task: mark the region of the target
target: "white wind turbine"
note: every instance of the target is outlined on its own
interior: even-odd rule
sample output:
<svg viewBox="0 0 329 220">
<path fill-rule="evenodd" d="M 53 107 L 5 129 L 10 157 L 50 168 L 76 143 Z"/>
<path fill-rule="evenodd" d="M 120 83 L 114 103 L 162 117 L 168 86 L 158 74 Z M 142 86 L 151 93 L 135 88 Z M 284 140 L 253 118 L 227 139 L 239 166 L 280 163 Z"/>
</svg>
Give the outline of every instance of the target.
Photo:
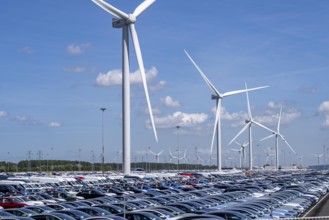
<svg viewBox="0 0 329 220">
<path fill-rule="evenodd" d="M 265 129 L 271 132 L 273 132 L 274 131 L 261 124 L 255 121 L 252 116 L 251 111 L 250 105 L 248 92 L 247 87 L 247 83 L 246 86 L 246 95 L 247 99 L 248 115 L 249 119 L 245 120 L 246 125 L 242 128 L 238 134 L 229 142 L 229 145 L 238 137 L 248 128 L 249 128 L 249 169 L 252 170 L 253 168 L 253 164 L 252 147 L 252 130 L 251 128 L 252 124 L 256 125 Z"/>
<path fill-rule="evenodd" d="M 270 153 L 272 152 L 268 149 L 266 152 L 265 150 L 266 156 L 265 164 L 267 164 L 269 159 L 271 159 L 269 158 L 275 156 L 275 154 L 274 153 Z M 271 164 L 269 165 L 272 165 L 272 161 Z"/>
<path fill-rule="evenodd" d="M 212 154 L 214 141 L 216 133 L 216 129 L 217 131 L 217 167 L 218 171 L 221 171 L 221 150 L 222 149 L 221 142 L 221 117 L 220 113 L 221 109 L 221 102 L 223 98 L 229 96 L 250 91 L 265 88 L 269 86 L 264 86 L 255 88 L 240 90 L 238 90 L 222 93 L 221 94 L 209 80 L 203 72 L 187 52 L 185 49 L 185 52 L 187 56 L 196 68 L 201 75 L 202 77 L 210 88 L 215 94 L 210 97 L 215 100 L 216 100 L 216 114 L 213 132 L 213 135 L 211 145 L 210 154 Z"/>
<path fill-rule="evenodd" d="M 278 171 L 279 167 L 279 147 L 278 142 L 279 136 L 285 144 L 289 147 L 292 152 L 296 154 L 296 153 L 292 147 L 290 145 L 285 139 L 281 133 L 280 132 L 280 126 L 282 111 L 282 107 L 281 105 L 279 116 L 277 128 L 277 131 L 273 131 L 272 134 L 260 140 L 261 141 L 262 141 L 269 138 L 274 137 L 275 137 L 276 151 L 276 168 Z"/>
<path fill-rule="evenodd" d="M 247 145 L 248 147 L 249 142 L 245 141 L 243 144 L 239 144 L 241 143 L 235 141 L 236 144 L 240 146 L 240 148 L 242 155 L 241 154 L 242 158 L 242 165 L 241 163 L 240 168 L 244 168 L 245 166 L 245 158 L 246 160 L 245 156 L 246 155 L 245 153 L 245 149 Z"/>
<path fill-rule="evenodd" d="M 301 155 L 298 157 L 299 161 L 299 165 L 302 166 L 302 163 L 303 155 Z"/>
<path fill-rule="evenodd" d="M 145 72 L 141 51 L 137 34 L 135 27 L 135 23 L 138 16 L 140 15 L 149 7 L 156 1 L 154 0 L 146 0 L 141 3 L 135 10 L 132 14 L 128 14 L 114 7 L 107 3 L 102 0 L 91 0 L 107 12 L 111 14 L 115 17 L 112 21 L 112 26 L 115 28 L 122 28 L 122 64 L 123 106 L 123 171 L 125 174 L 129 174 L 131 170 L 130 165 L 130 144 L 130 99 L 129 60 L 129 35 L 128 33 L 130 29 L 130 32 L 135 51 L 140 73 L 142 80 L 147 103 L 151 121 L 152 126 L 156 141 L 158 141 L 153 116 L 152 110 L 149 97 Z"/>
<path fill-rule="evenodd" d="M 149 150 L 150 153 L 154 155 L 155 155 L 156 159 L 156 162 L 159 163 L 159 157 L 164 150 L 162 150 L 158 153 L 152 152 L 154 151 Z"/>
<path fill-rule="evenodd" d="M 319 166 L 320 164 L 320 158 L 324 155 L 322 154 L 316 155 L 316 154 L 313 156 L 317 157 L 318 163 Z"/>
<path fill-rule="evenodd" d="M 240 148 L 241 149 L 237 149 L 231 148 L 232 151 L 238 152 L 239 156 L 239 166 L 241 170 L 242 167 L 242 149 Z"/>
</svg>

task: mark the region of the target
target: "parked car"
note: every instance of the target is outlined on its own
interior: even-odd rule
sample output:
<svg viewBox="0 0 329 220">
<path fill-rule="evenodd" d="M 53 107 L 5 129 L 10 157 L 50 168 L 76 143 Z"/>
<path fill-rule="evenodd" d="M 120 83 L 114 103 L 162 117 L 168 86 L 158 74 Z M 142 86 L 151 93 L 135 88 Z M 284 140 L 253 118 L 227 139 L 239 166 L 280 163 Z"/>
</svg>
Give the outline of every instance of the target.
<svg viewBox="0 0 329 220">
<path fill-rule="evenodd" d="M 28 205 L 24 202 L 22 202 L 22 201 L 15 198 L 7 197 L 3 197 L 1 198 L 0 199 L 0 206 L 4 208 L 4 209 L 15 208 L 24 207 Z"/>
</svg>

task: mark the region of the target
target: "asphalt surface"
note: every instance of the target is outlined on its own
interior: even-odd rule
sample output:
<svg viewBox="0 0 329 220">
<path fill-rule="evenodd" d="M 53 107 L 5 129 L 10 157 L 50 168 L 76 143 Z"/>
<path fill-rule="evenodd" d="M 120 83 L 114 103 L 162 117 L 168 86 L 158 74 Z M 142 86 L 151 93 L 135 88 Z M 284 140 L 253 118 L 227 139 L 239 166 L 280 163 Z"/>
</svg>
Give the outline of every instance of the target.
<svg viewBox="0 0 329 220">
<path fill-rule="evenodd" d="M 327 193 L 316 206 L 311 209 L 304 217 L 308 217 L 325 216 L 329 216 L 329 193 Z"/>
</svg>

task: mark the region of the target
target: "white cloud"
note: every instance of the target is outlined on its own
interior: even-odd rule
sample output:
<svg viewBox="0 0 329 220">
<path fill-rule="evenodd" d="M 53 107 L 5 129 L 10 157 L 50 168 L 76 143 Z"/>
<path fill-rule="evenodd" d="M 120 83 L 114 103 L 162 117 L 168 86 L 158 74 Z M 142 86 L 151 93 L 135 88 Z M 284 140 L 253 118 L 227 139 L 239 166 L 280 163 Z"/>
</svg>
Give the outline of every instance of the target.
<svg viewBox="0 0 329 220">
<path fill-rule="evenodd" d="M 101 73 L 97 76 L 95 84 L 98 86 L 106 86 L 121 85 L 122 83 L 122 71 L 119 69 L 114 69 L 116 70 L 111 70 L 104 74 L 105 73 Z M 133 84 L 137 84 L 142 83 L 142 81 L 139 70 L 136 71 L 130 74 L 130 83 Z M 149 81 L 157 76 L 157 69 L 154 67 L 150 68 L 152 69 L 146 71 L 146 80 Z"/>
<path fill-rule="evenodd" d="M 0 118 L 5 117 L 9 114 L 8 113 L 4 111 L 0 111 Z"/>
<path fill-rule="evenodd" d="M 325 116 L 325 120 L 322 122 L 321 126 L 324 128 L 329 128 L 329 114 Z"/>
<path fill-rule="evenodd" d="M 179 101 L 176 101 L 171 98 L 173 97 L 167 96 L 163 98 L 162 97 L 161 102 L 167 107 L 179 107 L 181 106 Z"/>
<path fill-rule="evenodd" d="M 165 87 L 166 83 L 166 82 L 162 80 L 160 81 L 156 84 L 154 85 L 150 85 L 150 90 L 153 91 L 157 91 L 161 90 Z"/>
<path fill-rule="evenodd" d="M 76 67 L 68 67 L 64 68 L 64 71 L 69 72 L 77 73 L 81 73 L 86 71 L 86 68 L 82 67 L 78 67 L 80 66 Z"/>
<path fill-rule="evenodd" d="M 226 110 L 225 107 L 222 107 L 221 110 L 221 118 L 224 120 L 234 121 L 235 120 L 242 120 L 240 121 L 247 119 L 245 118 L 249 118 L 248 117 L 247 113 L 241 111 L 239 112 L 235 112 L 231 113 Z M 215 106 L 213 109 L 213 112 L 215 112 Z"/>
<path fill-rule="evenodd" d="M 319 115 L 323 115 L 325 116 L 325 120 L 321 123 L 321 127 L 324 128 L 329 128 L 329 101 L 325 101 L 321 103 L 318 109 L 318 113 Z"/>
<path fill-rule="evenodd" d="M 75 44 L 72 44 L 68 45 L 66 49 L 69 54 L 79 54 L 83 53 L 86 48 L 90 47 L 90 44 L 81 44 L 79 45 Z"/>
<path fill-rule="evenodd" d="M 281 106 L 283 106 L 281 118 L 281 124 L 286 124 L 291 122 L 295 120 L 300 117 L 301 117 L 301 112 L 293 107 L 289 107 L 283 104 L 278 102 L 270 101 L 267 105 L 263 114 L 261 115 L 257 115 L 255 116 L 252 111 L 254 120 L 258 122 L 267 126 L 276 126 L 278 122 L 279 114 Z M 235 127 L 243 125 L 245 120 L 249 118 L 248 114 L 245 112 L 239 111 L 241 112 L 229 112 L 223 107 L 222 106 L 221 115 L 221 116 L 223 120 L 227 120 L 231 122 L 230 126 Z M 213 108 L 212 111 L 215 112 L 215 108 Z"/>
<path fill-rule="evenodd" d="M 207 120 L 208 116 L 207 114 L 201 113 L 197 113 L 191 114 L 180 112 L 179 111 L 164 117 L 156 117 L 154 118 L 155 122 L 157 128 L 172 128 L 178 125 L 185 128 L 189 128 L 196 127 L 202 124 Z"/>
<path fill-rule="evenodd" d="M 48 124 L 48 127 L 51 128 L 56 128 L 61 127 L 61 124 L 58 122 L 52 122 Z"/>
<path fill-rule="evenodd" d="M 152 111 L 153 115 L 159 115 L 161 112 L 159 108 L 152 108 Z M 149 112 L 148 107 L 146 110 L 145 108 L 145 113 L 148 114 L 149 114 Z"/>
<path fill-rule="evenodd" d="M 322 114 L 323 113 L 329 113 L 329 101 L 325 101 L 321 103 L 318 109 L 318 112 Z"/>
</svg>

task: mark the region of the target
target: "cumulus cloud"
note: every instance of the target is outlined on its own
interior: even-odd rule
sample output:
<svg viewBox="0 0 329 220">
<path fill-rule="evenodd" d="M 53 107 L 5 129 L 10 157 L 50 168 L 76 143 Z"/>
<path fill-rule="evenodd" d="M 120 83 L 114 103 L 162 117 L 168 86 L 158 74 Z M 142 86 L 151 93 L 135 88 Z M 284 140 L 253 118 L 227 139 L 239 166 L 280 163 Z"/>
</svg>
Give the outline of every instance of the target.
<svg viewBox="0 0 329 220">
<path fill-rule="evenodd" d="M 318 109 L 318 112 L 316 112 L 320 115 L 324 115 L 325 119 L 324 120 L 321 124 L 321 127 L 324 128 L 329 128 L 329 101 L 325 101 L 321 103 Z"/>
<path fill-rule="evenodd" d="M 58 122 L 50 122 L 48 125 L 49 128 L 56 128 L 61 127 L 61 124 Z"/>
<path fill-rule="evenodd" d="M 318 112 L 321 114 L 329 114 L 329 101 L 325 101 L 321 103 L 318 109 Z"/>
<path fill-rule="evenodd" d="M 280 109 L 282 105 L 283 106 L 281 118 L 281 124 L 286 124 L 291 122 L 295 120 L 300 117 L 301 117 L 301 112 L 295 108 L 291 107 L 288 106 L 283 103 L 273 101 L 269 101 L 262 115 L 253 115 L 254 120 L 258 122 L 267 126 L 276 126 L 278 122 Z M 245 120 L 249 118 L 248 114 L 245 112 L 239 111 L 241 112 L 229 112 L 223 107 L 222 106 L 221 114 L 222 120 L 226 120 L 231 122 L 230 126 L 235 127 L 243 125 Z M 215 112 L 215 108 L 213 108 L 213 112 Z"/>
<path fill-rule="evenodd" d="M 0 118 L 6 117 L 8 114 L 8 113 L 4 111 L 0 111 Z"/>
<path fill-rule="evenodd" d="M 173 115 L 169 115 L 162 117 L 154 117 L 155 123 L 157 128 L 172 128 L 178 125 L 185 128 L 191 128 L 196 127 L 202 124 L 207 120 L 208 116 L 207 114 L 201 113 L 191 113 L 193 114 L 184 113 L 179 111 L 172 114 Z"/>
<path fill-rule="evenodd" d="M 101 73 L 97 76 L 95 84 L 97 86 L 106 86 L 121 85 L 122 83 L 122 71 L 119 69 L 114 69 L 116 70 L 111 70 L 106 73 Z M 141 78 L 139 70 L 136 71 L 130 74 L 130 83 L 133 84 L 138 84 L 142 83 L 142 78 Z M 156 77 L 157 75 L 157 69 L 153 66 L 152 68 L 146 71 L 146 80 L 149 81 Z"/>
<path fill-rule="evenodd" d="M 181 106 L 179 101 L 176 101 L 171 98 L 173 97 L 167 96 L 163 98 L 161 98 L 161 102 L 167 107 L 179 107 Z"/>
<path fill-rule="evenodd" d="M 152 108 L 152 111 L 153 115 L 159 115 L 161 113 L 160 109 L 155 107 L 156 108 Z M 148 108 L 146 109 L 145 110 L 145 114 L 149 114 L 149 112 Z"/>
<path fill-rule="evenodd" d="M 90 44 L 81 44 L 79 45 L 75 44 L 71 44 L 66 47 L 66 51 L 70 54 L 77 55 L 75 54 L 80 54 L 84 52 L 86 48 L 90 47 Z"/>
<path fill-rule="evenodd" d="M 160 81 L 156 84 L 154 85 L 150 85 L 150 90 L 153 91 L 159 91 L 163 89 L 165 87 L 166 83 L 166 82 L 162 80 Z"/>
<path fill-rule="evenodd" d="M 277 102 L 273 101 L 269 101 L 267 105 L 265 110 L 263 114 L 259 116 L 255 116 L 254 119 L 258 122 L 265 125 L 270 126 L 276 126 L 278 122 L 280 110 L 281 106 L 282 106 L 281 124 L 286 124 L 291 122 L 295 120 L 300 117 L 301 117 L 301 113 L 298 109 L 289 106 L 284 103 Z"/>
<path fill-rule="evenodd" d="M 66 67 L 65 66 L 64 71 L 68 72 L 77 73 L 81 73 L 86 71 L 86 68 L 78 66 L 76 67 Z"/>
</svg>

